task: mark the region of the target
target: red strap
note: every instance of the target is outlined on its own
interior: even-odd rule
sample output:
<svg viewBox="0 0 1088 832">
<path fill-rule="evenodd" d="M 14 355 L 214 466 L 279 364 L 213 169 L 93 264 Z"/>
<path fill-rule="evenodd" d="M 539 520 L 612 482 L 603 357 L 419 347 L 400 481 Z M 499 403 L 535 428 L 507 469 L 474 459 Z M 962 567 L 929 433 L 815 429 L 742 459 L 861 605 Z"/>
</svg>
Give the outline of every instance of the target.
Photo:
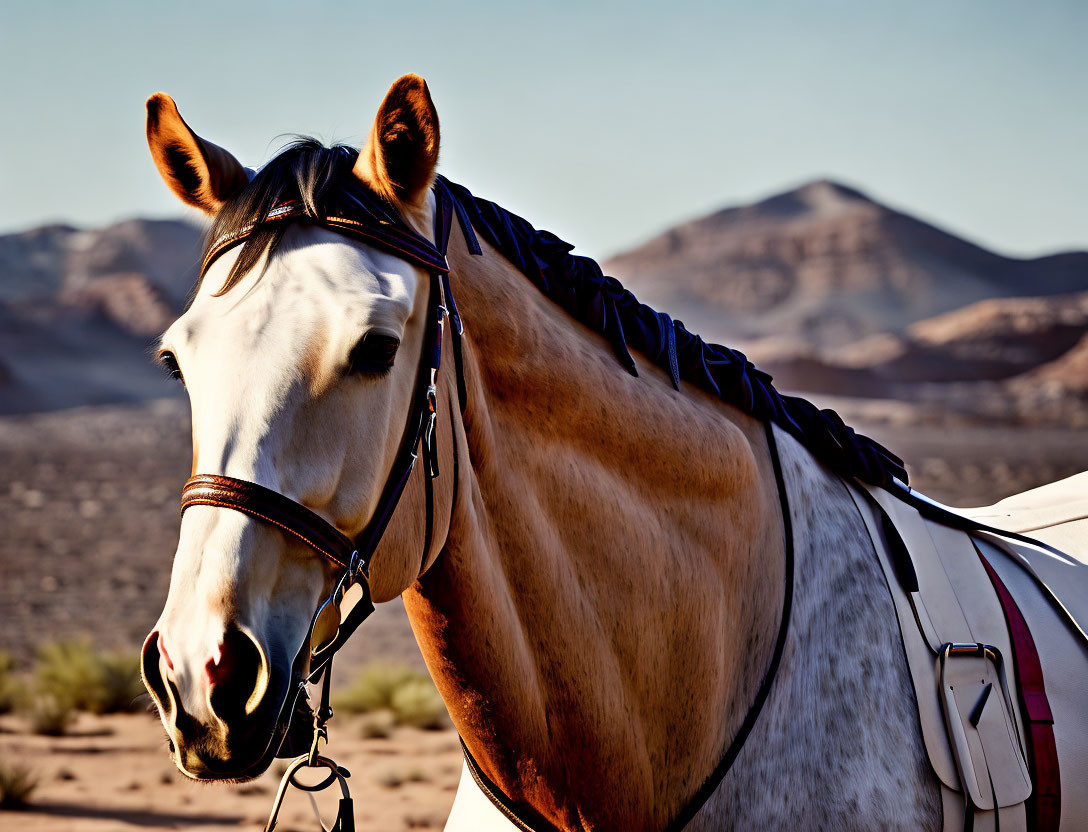
<svg viewBox="0 0 1088 832">
<path fill-rule="evenodd" d="M 976 550 L 1001 602 L 1009 630 L 1020 699 L 1028 730 L 1028 761 L 1034 781 L 1033 793 L 1026 802 L 1027 828 L 1030 832 L 1050 832 L 1059 828 L 1061 801 L 1060 774 L 1053 729 L 1053 717 L 1045 691 L 1041 663 L 1032 635 L 1016 602 L 996 572 L 976 545 Z"/>
</svg>

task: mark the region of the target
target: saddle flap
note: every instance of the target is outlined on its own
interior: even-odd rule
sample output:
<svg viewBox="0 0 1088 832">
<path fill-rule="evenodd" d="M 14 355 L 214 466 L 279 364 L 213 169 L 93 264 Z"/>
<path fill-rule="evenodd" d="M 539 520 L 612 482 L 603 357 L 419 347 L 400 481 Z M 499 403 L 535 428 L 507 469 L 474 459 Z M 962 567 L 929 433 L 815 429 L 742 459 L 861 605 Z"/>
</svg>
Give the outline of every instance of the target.
<svg viewBox="0 0 1088 832">
<path fill-rule="evenodd" d="M 942 709 L 953 748 L 961 783 L 975 807 L 986 810 L 1020 804 L 1031 794 L 1032 786 L 1020 739 L 1017 735 L 1001 653 L 991 646 L 978 644 L 947 644 L 939 657 L 940 694 Z"/>
</svg>

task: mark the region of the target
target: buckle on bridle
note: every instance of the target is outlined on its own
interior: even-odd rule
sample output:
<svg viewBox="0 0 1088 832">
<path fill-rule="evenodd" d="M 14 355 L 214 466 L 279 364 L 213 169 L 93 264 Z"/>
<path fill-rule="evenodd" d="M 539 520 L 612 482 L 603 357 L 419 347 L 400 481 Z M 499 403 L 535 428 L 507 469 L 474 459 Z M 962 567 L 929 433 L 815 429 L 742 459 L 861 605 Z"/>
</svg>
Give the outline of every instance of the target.
<svg viewBox="0 0 1088 832">
<path fill-rule="evenodd" d="M 433 480 L 440 475 L 436 439 L 437 417 L 437 389 L 433 379 L 432 383 L 428 386 L 426 394 L 427 402 L 427 415 L 421 439 L 424 459 L 429 477 Z M 434 373 L 432 369 L 432 377 Z"/>
</svg>

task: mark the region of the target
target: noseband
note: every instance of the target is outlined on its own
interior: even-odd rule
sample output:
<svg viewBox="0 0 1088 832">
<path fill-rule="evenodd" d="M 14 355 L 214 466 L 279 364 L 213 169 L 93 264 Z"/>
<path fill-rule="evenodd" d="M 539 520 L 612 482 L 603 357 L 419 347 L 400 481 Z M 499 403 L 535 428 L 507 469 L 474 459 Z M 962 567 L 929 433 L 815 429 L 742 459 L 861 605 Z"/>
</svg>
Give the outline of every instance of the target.
<svg viewBox="0 0 1088 832">
<path fill-rule="evenodd" d="M 431 548 L 434 524 L 433 480 L 439 476 L 437 444 L 437 375 L 441 366 L 444 320 L 449 317 L 457 376 L 457 394 L 463 412 L 466 394 L 459 342 L 464 330 L 451 290 L 446 252 L 455 212 L 471 253 L 482 254 L 470 222 L 452 197 L 442 177 L 435 179 L 434 243 L 419 235 L 382 201 L 364 189 L 352 190 L 349 204 L 318 218 L 308 216 L 300 202 L 284 203 L 238 233 L 213 241 L 203 267 L 229 248 L 242 242 L 260 228 L 276 223 L 303 222 L 319 225 L 366 241 L 430 272 L 430 282 L 424 339 L 415 389 L 402 440 L 377 506 L 368 524 L 355 541 L 298 501 L 257 483 L 219 474 L 196 474 L 185 483 L 181 499 L 181 512 L 197 505 L 231 509 L 262 521 L 301 541 L 334 566 L 338 576 L 333 590 L 317 608 L 304 641 L 293 662 L 290 683 L 266 749 L 244 774 L 260 774 L 275 756 L 296 756 L 309 737 L 292 742 L 288 732 L 293 720 L 312 715 L 314 724 L 309 760 L 316 760 L 318 738 L 326 738 L 325 723 L 332 714 L 328 701 L 332 657 L 374 609 L 369 584 L 369 566 L 421 453 L 425 462 L 426 514 L 425 538 L 420 568 L 421 574 Z M 322 702 L 315 714 L 308 705 L 306 684 L 315 682 L 324 670 Z M 334 615 L 335 634 L 315 646 L 315 632 L 324 614 Z M 341 621 L 338 609 L 348 591 L 357 586 L 362 595 Z"/>
</svg>

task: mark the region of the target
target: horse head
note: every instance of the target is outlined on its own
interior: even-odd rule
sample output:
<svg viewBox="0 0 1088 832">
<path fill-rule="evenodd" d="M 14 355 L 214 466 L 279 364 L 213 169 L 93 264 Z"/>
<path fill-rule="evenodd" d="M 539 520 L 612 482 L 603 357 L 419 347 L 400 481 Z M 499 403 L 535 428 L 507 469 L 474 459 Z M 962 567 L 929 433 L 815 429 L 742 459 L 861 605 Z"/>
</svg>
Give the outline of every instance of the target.
<svg viewBox="0 0 1088 832">
<path fill-rule="evenodd" d="M 405 418 L 412 408 L 428 324 L 426 312 L 433 288 L 426 270 L 395 253 L 307 221 L 321 214 L 330 195 L 353 187 L 374 195 L 421 235 L 429 235 L 434 206 L 430 194 L 438 152 L 438 118 L 423 79 L 409 75 L 397 80 L 382 103 L 363 152 L 297 141 L 256 174 L 246 169 L 229 152 L 194 134 L 167 95 L 155 94 L 147 103 L 147 134 L 152 155 L 166 183 L 185 202 L 212 217 L 211 241 L 263 220 L 280 204 L 298 205 L 300 221 L 263 226 L 206 264 L 189 307 L 162 336 L 158 358 L 187 389 L 192 408 L 193 472 L 247 480 L 303 505 L 351 539 L 365 529 L 374 514 L 403 441 Z M 245 779 L 262 773 L 278 749 L 307 660 L 313 614 L 340 578 L 338 566 L 295 537 L 254 515 L 202 503 L 184 510 L 165 608 L 143 646 L 142 673 L 161 715 L 179 770 L 196 779 Z M 375 600 L 394 598 L 417 578 L 433 546 L 420 559 L 422 489 L 407 488 L 403 521 L 394 520 L 374 557 L 369 586 Z"/>
</svg>

